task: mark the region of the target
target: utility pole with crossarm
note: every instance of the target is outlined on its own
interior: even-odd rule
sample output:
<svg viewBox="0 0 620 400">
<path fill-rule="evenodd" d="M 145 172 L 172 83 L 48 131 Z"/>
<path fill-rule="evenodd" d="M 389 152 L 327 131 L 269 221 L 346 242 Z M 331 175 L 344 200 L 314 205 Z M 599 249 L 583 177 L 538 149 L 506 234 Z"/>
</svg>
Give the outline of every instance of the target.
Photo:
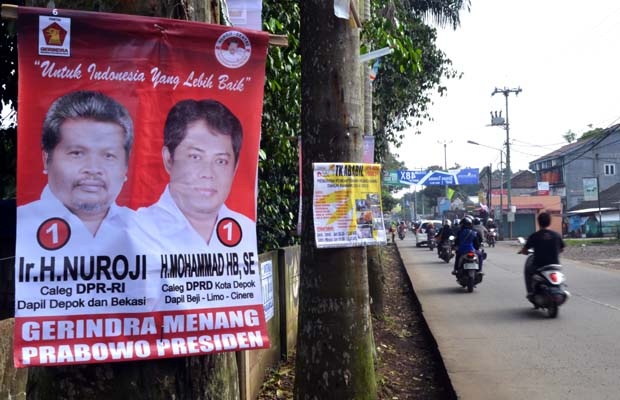
<svg viewBox="0 0 620 400">
<path fill-rule="evenodd" d="M 505 105 L 506 115 L 505 122 L 501 116 L 501 112 L 498 117 L 496 112 L 495 118 L 492 112 L 491 126 L 504 126 L 506 131 L 506 154 L 507 198 L 509 213 L 512 213 L 511 190 L 511 179 L 512 177 L 510 161 L 510 152 L 509 129 L 508 97 L 511 92 L 517 95 L 523 90 L 519 87 L 510 89 L 505 87 L 502 90 L 496 87 L 492 93 L 492 96 L 499 93 L 503 94 L 505 97 Z M 509 237 L 512 237 L 512 222 L 511 218 L 508 218 L 509 228 Z"/>
</svg>

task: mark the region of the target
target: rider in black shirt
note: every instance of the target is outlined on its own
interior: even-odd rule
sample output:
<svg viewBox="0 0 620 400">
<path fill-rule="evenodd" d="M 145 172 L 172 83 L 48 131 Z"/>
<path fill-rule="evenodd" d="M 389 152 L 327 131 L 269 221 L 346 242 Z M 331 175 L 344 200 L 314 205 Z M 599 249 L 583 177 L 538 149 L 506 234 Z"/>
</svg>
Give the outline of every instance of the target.
<svg viewBox="0 0 620 400">
<path fill-rule="evenodd" d="M 550 214 L 546 212 L 542 212 L 538 217 L 539 230 L 528 237 L 527 241 L 520 252 L 523 254 L 528 254 L 528 249 L 533 248 L 534 252 L 533 262 L 526 264 L 524 270 L 526 288 L 529 297 L 531 294 L 531 283 L 533 275 L 539 267 L 551 264 L 559 264 L 559 253 L 562 252 L 565 246 L 564 242 L 560 235 L 554 231 L 548 229 L 551 222 L 551 218 Z"/>
</svg>

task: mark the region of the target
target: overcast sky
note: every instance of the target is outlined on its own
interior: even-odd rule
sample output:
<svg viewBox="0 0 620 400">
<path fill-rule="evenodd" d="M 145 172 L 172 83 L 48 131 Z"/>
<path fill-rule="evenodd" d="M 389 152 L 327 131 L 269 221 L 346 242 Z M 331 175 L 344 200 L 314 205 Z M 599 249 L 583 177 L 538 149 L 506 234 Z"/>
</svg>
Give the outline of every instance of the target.
<svg viewBox="0 0 620 400">
<path fill-rule="evenodd" d="M 506 132 L 502 127 L 490 127 L 490 111 L 500 111 L 505 118 L 505 97 L 501 94 L 491 95 L 495 88 L 522 88 L 521 94 L 508 96 L 512 170 L 528 169 L 528 162 L 552 151 L 567 143 L 562 137 L 568 130 L 580 134 L 590 129 L 589 125 L 604 128 L 620 122 L 620 0 L 594 0 L 587 2 L 572 0 L 472 0 L 471 12 L 462 14 L 462 24 L 456 31 L 438 28 L 438 45 L 453 62 L 453 67 L 464 74 L 463 79 L 446 81 L 447 95 L 435 98 L 430 111 L 435 121 L 423 123 L 421 135 L 407 135 L 403 146 L 395 151 L 409 169 L 421 169 L 431 165 L 444 165 L 444 142 L 449 142 L 446 147 L 449 169 L 456 161 L 463 167 L 481 168 L 492 163 L 496 169 L 500 158 L 500 151 L 467 144 L 468 139 L 499 149 L 506 140 Z"/>
</svg>

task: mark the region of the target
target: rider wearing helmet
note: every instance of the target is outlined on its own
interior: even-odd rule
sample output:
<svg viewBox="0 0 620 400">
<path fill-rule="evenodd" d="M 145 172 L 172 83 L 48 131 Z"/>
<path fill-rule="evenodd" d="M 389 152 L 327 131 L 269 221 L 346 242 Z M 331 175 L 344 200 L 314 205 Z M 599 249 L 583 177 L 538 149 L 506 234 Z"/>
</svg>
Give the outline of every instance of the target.
<svg viewBox="0 0 620 400">
<path fill-rule="evenodd" d="M 461 226 L 455 240 L 456 254 L 454 268 L 452 274 L 455 275 L 460 263 L 461 256 L 469 252 L 474 251 L 479 249 L 481 244 L 481 239 L 477 232 L 473 228 L 473 221 L 471 217 L 465 216 L 461 221 Z"/>
<path fill-rule="evenodd" d="M 487 223 L 486 221 L 486 226 L 487 230 L 493 229 L 497 229 L 496 225 L 492 218 L 488 218 Z"/>
<path fill-rule="evenodd" d="M 480 218 L 473 218 L 473 229 L 477 232 L 480 237 L 481 243 L 484 243 L 487 237 L 488 232 L 486 228 L 481 224 Z M 478 255 L 480 271 L 482 272 L 483 259 L 486 259 L 486 254 L 482 248 L 481 248 L 476 251 Z"/>
<path fill-rule="evenodd" d="M 488 230 L 481 223 L 481 222 L 479 218 L 474 218 L 473 221 L 473 229 L 477 231 L 481 238 L 482 242 L 484 242 L 488 233 Z"/>
<path fill-rule="evenodd" d="M 441 248 L 449 239 L 449 238 L 453 233 L 451 227 L 451 223 L 449 219 L 445 219 L 442 226 L 437 233 L 435 237 L 438 244 L 437 249 L 437 253 L 439 257 Z"/>
</svg>

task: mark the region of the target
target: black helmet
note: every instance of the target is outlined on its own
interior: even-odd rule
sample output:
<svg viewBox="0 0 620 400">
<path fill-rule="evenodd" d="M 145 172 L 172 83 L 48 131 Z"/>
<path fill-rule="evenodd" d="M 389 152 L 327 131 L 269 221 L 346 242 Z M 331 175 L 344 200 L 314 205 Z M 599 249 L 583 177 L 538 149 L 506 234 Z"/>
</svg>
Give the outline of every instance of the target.
<svg viewBox="0 0 620 400">
<path fill-rule="evenodd" d="M 481 222 L 479 218 L 474 218 L 473 221 L 473 225 L 480 225 Z"/>
<path fill-rule="evenodd" d="M 469 228 L 473 227 L 472 226 L 472 219 L 469 217 L 467 216 L 463 218 L 460 223 L 462 227 Z"/>
</svg>

